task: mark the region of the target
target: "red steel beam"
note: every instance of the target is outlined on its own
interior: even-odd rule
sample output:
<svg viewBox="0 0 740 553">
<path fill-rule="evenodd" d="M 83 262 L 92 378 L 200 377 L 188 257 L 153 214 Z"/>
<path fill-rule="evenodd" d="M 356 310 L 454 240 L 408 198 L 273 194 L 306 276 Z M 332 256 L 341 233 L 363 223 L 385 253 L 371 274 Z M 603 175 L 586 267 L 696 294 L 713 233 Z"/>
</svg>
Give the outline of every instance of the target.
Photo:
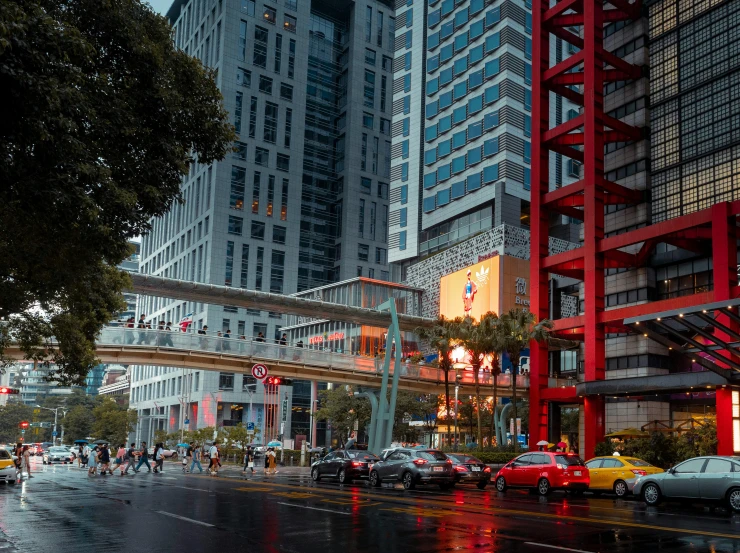
<svg viewBox="0 0 740 553">
<path fill-rule="evenodd" d="M 572 403 L 574 399 L 582 402 L 577 395 L 575 386 L 566 386 L 568 387 L 547 388 L 541 391 L 541 399 L 556 402 L 567 402 Z"/>
</svg>

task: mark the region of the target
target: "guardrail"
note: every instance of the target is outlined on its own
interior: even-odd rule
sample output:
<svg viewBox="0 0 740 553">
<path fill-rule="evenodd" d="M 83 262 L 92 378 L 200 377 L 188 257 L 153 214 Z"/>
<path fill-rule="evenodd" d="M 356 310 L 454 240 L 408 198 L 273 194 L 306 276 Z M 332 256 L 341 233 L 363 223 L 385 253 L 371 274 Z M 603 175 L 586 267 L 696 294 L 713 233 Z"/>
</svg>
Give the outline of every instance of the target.
<svg viewBox="0 0 740 553">
<path fill-rule="evenodd" d="M 262 361 L 274 364 L 299 365 L 382 375 L 383 357 L 373 358 L 330 351 L 276 344 L 254 338 L 227 338 L 222 336 L 202 335 L 191 332 L 169 331 L 153 329 L 134 329 L 122 327 L 105 327 L 101 332 L 97 341 L 98 345 L 135 349 L 152 349 L 207 352 L 228 356 L 245 357 L 256 362 Z M 401 371 L 400 378 L 438 382 L 444 382 L 444 372 L 437 367 L 401 362 Z M 474 375 L 472 370 L 462 370 L 460 383 L 464 385 L 474 385 Z M 498 378 L 498 386 L 504 389 L 511 387 L 511 374 L 501 374 Z M 484 387 L 493 385 L 490 373 L 480 371 L 480 385 Z M 529 387 L 529 378 L 525 375 L 517 375 L 517 387 L 525 389 Z M 454 385 L 454 375 L 450 375 L 450 383 Z M 393 372 L 393 363 L 391 363 L 391 375 Z"/>
</svg>

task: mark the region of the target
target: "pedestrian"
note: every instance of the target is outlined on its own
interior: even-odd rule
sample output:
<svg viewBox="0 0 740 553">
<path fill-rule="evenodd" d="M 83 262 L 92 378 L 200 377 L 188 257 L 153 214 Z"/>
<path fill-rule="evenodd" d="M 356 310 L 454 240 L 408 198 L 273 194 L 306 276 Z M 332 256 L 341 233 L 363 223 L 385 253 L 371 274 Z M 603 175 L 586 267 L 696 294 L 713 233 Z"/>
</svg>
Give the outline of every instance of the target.
<svg viewBox="0 0 740 553">
<path fill-rule="evenodd" d="M 98 454 L 98 448 L 99 447 L 95 446 L 89 451 L 87 464 L 88 468 L 88 475 L 93 475 L 97 472 Z"/>
<path fill-rule="evenodd" d="M 102 444 L 100 451 L 100 456 L 101 470 L 100 475 L 105 476 L 107 471 L 112 475 L 113 473 L 110 469 L 110 451 L 107 444 Z"/>
<path fill-rule="evenodd" d="M 162 442 L 155 445 L 155 466 L 153 472 L 156 473 L 162 473 L 163 471 L 164 451 Z"/>
<path fill-rule="evenodd" d="M 141 330 L 139 333 L 139 339 L 136 345 L 140 345 L 148 343 L 148 339 L 146 331 L 147 325 L 145 320 L 146 314 L 141 314 L 138 323 L 137 328 Z"/>
<path fill-rule="evenodd" d="M 244 458 L 244 467 L 242 473 L 245 474 L 247 469 L 250 469 L 252 475 L 254 472 L 254 453 L 251 446 L 247 446 Z"/>
<path fill-rule="evenodd" d="M 21 461 L 21 477 L 24 472 L 27 474 L 27 478 L 33 478 L 31 472 L 30 463 L 31 453 L 30 449 L 28 445 L 24 445 L 22 450 Z"/>
<path fill-rule="evenodd" d="M 82 455 L 83 461 L 82 459 L 82 464 L 83 468 L 88 468 L 88 461 L 91 454 L 92 449 L 90 448 L 89 444 L 86 443 L 84 446 Z"/>
<path fill-rule="evenodd" d="M 216 346 L 216 351 L 218 352 L 222 351 L 223 339 L 221 331 L 217 331 Z"/>
<path fill-rule="evenodd" d="M 130 467 L 135 473 L 139 471 L 136 470 L 136 458 L 135 443 L 131 443 L 129 448 L 126 451 L 125 460 L 126 458 L 126 464 L 122 474 L 127 474 Z"/>
<path fill-rule="evenodd" d="M 279 352 L 280 350 L 280 358 L 285 358 L 286 354 L 286 350 L 285 347 L 286 347 L 288 343 L 287 338 L 287 334 L 283 333 L 280 338 L 278 342 L 278 343 L 280 347 Z"/>
<path fill-rule="evenodd" d="M 171 322 L 167 322 L 165 328 L 165 335 L 164 346 L 169 347 L 174 347 L 172 340 L 171 331 L 172 333 L 172 324 Z"/>
<path fill-rule="evenodd" d="M 276 474 L 276 465 L 277 463 L 274 448 L 270 448 L 268 452 L 268 474 Z"/>
<path fill-rule="evenodd" d="M 200 339 L 200 348 L 205 350 L 208 349 L 208 345 L 209 345 L 207 337 L 208 327 L 206 324 L 202 329 L 198 330 L 198 334 L 203 336 Z"/>
<path fill-rule="evenodd" d="M 209 462 L 208 472 L 213 475 L 218 475 L 219 462 L 219 458 L 218 441 L 215 441 L 211 447 L 209 451 L 210 463 Z"/>
<path fill-rule="evenodd" d="M 193 472 L 196 464 L 202 474 L 203 470 L 201 463 L 201 459 L 202 449 L 199 444 L 195 444 L 193 451 L 192 462 L 190 469 L 191 474 Z"/>
<path fill-rule="evenodd" d="M 149 473 L 151 471 L 151 467 L 148 460 L 148 453 L 147 446 L 146 442 L 142 442 L 139 452 L 140 458 L 135 470 L 135 472 L 139 472 L 139 470 L 142 464 L 146 464 Z"/>
<path fill-rule="evenodd" d="M 123 476 L 124 474 L 124 462 L 127 455 L 127 451 L 124 444 L 119 444 L 114 462 L 114 466 L 111 472 L 112 475 L 116 470 L 120 469 L 120 475 Z"/>
<path fill-rule="evenodd" d="M 157 346 L 163 346 L 164 344 L 165 321 L 161 320 L 158 324 L 157 328 L 156 337 L 156 342 Z"/>
<path fill-rule="evenodd" d="M 84 452 L 84 449 L 82 444 L 80 444 L 78 448 L 77 457 L 78 468 L 81 468 L 82 460 Z"/>
<path fill-rule="evenodd" d="M 259 345 L 255 346 L 255 353 L 262 353 L 265 349 L 263 345 L 260 345 L 266 341 L 263 333 L 259 332 L 257 337 L 255 338 L 255 342 L 261 343 Z"/>
<path fill-rule="evenodd" d="M 194 443 L 190 442 L 185 452 L 184 460 L 182 470 L 184 472 L 188 472 L 188 464 L 193 460 L 194 450 Z"/>
<path fill-rule="evenodd" d="M 223 346 L 223 351 L 230 351 L 230 344 L 229 340 L 231 339 L 231 333 L 230 329 L 227 329 L 224 335 Z"/>
</svg>

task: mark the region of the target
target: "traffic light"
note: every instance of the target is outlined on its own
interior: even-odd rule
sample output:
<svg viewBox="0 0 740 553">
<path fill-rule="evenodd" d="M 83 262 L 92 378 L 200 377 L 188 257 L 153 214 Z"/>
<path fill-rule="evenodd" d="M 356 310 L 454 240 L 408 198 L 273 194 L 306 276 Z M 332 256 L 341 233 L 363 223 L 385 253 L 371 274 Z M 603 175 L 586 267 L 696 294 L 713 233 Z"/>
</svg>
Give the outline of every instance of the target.
<svg viewBox="0 0 740 553">
<path fill-rule="evenodd" d="M 279 385 L 286 386 L 292 386 L 293 383 L 291 379 L 287 379 L 282 377 L 274 376 L 268 376 L 265 380 L 265 385 L 281 386 Z"/>
<path fill-rule="evenodd" d="M 29 428 L 29 422 L 27 421 L 21 421 L 19 424 L 19 428 L 23 429 L 24 430 L 28 428 Z"/>
<path fill-rule="evenodd" d="M 17 389 L 6 387 L 0 387 L 0 394 L 12 395 L 13 394 L 19 394 L 19 390 Z"/>
</svg>

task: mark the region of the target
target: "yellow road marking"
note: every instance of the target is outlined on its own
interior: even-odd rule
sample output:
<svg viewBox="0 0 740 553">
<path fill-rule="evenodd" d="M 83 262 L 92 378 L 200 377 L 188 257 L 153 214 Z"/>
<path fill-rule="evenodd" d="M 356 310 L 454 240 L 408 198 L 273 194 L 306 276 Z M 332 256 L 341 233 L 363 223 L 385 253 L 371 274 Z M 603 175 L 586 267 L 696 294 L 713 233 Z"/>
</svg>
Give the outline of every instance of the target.
<svg viewBox="0 0 740 553">
<path fill-rule="evenodd" d="M 386 511 L 404 514 L 409 514 L 415 516 L 421 516 L 439 518 L 453 515 L 461 517 L 462 513 L 448 510 L 438 509 L 432 509 L 411 506 L 407 507 L 399 507 L 379 509 L 382 511 Z"/>
<path fill-rule="evenodd" d="M 369 503 L 365 500 L 337 499 L 330 499 L 327 498 L 319 500 L 323 503 L 327 503 L 339 505 L 364 507 L 380 505 L 382 502 L 375 502 Z"/>
<path fill-rule="evenodd" d="M 294 498 L 299 499 L 310 498 L 315 497 L 315 494 L 303 492 L 295 492 L 297 491 L 289 492 L 278 492 L 270 491 L 271 495 L 274 495 L 287 498 Z"/>
<path fill-rule="evenodd" d="M 463 504 L 464 505 L 455 505 L 455 508 L 485 514 L 515 515 L 537 517 L 562 521 L 584 522 L 589 523 L 613 526 L 654 530 L 689 535 L 697 535 L 729 539 L 737 541 L 740 537 L 736 534 L 728 534 L 698 530 L 675 528 L 645 524 L 634 522 L 576 516 L 563 514 L 545 513 L 523 510 Z M 256 484 L 235 489 L 239 491 L 259 491 L 272 492 L 271 486 L 275 488 L 294 488 L 294 485 L 280 484 L 271 482 L 265 486 Z M 321 489 L 316 489 L 316 492 L 323 494 L 345 496 L 349 495 L 356 496 L 360 493 L 367 496 L 365 492 Z M 376 499 L 382 502 L 407 503 L 413 499 L 390 496 L 384 496 Z M 450 508 L 450 502 L 424 498 L 415 498 L 415 500 L 421 501 L 441 507 Z"/>
</svg>

